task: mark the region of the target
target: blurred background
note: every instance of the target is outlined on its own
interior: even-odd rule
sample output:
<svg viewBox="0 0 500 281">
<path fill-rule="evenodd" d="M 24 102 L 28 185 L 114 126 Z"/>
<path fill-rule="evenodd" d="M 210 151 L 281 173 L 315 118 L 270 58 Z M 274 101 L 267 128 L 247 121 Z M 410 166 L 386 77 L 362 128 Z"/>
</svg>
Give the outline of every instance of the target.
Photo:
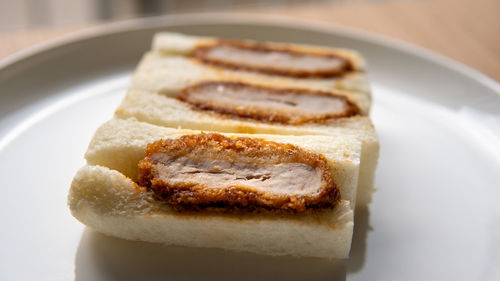
<svg viewBox="0 0 500 281">
<path fill-rule="evenodd" d="M 110 22 L 144 17 L 186 13 L 213 12 L 264 14 L 319 21 L 352 27 L 406 41 L 435 51 L 466 64 L 500 81 L 500 0 L 315 0 L 311 1 L 299 0 L 136 0 L 20 0 L 16 1 L 0 0 L 0 58 L 32 45 L 72 32 Z"/>
</svg>

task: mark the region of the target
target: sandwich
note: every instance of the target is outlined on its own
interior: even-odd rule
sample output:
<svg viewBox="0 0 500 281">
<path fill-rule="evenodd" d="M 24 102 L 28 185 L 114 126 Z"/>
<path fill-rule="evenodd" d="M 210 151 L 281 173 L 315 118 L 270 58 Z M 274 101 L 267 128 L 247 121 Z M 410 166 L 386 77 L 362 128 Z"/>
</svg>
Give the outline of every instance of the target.
<svg viewBox="0 0 500 281">
<path fill-rule="evenodd" d="M 328 258 L 348 258 L 353 225 L 353 206 L 348 193 L 356 189 L 361 145 L 357 140 L 326 136 L 296 136 L 245 134 L 227 134 L 168 128 L 152 125 L 131 119 L 114 119 L 102 125 L 95 134 L 86 153 L 87 164 L 78 171 L 71 185 L 68 200 L 72 215 L 85 224 L 103 233 L 124 239 L 200 247 L 213 247 L 273 255 L 310 256 Z"/>
<path fill-rule="evenodd" d="M 210 247 L 272 255 L 286 255 L 328 258 L 348 258 L 353 230 L 353 216 L 357 207 L 366 207 L 371 198 L 379 149 L 377 135 L 369 117 L 371 98 L 362 57 L 354 51 L 305 45 L 198 37 L 168 33 L 161 33 L 155 36 L 152 49 L 144 55 L 132 77 L 131 86 L 113 118 L 97 130 L 85 154 L 86 164 L 75 175 L 68 196 L 68 202 L 72 215 L 86 225 L 102 233 L 125 239 L 195 247 Z"/>
</svg>

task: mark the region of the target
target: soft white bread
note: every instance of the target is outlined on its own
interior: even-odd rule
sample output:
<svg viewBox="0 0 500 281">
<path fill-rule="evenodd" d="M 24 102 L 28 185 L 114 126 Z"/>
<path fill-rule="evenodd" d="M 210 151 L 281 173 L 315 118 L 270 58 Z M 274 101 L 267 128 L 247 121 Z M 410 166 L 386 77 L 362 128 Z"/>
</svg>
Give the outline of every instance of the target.
<svg viewBox="0 0 500 281">
<path fill-rule="evenodd" d="M 173 211 L 153 197 L 151 193 L 137 187 L 131 179 L 116 171 L 100 166 L 84 166 L 77 173 L 73 180 L 69 194 L 68 201 L 72 214 L 83 223 L 92 228 L 105 234 L 126 239 L 195 247 L 211 247 L 273 255 L 287 255 L 329 258 L 348 258 L 350 248 L 353 225 L 353 212 L 348 201 L 342 200 L 335 208 L 319 213 L 304 215 L 275 215 L 253 214 L 234 216 L 226 214 L 184 214 Z"/>
<path fill-rule="evenodd" d="M 104 166 L 118 171 L 133 180 L 137 180 L 138 174 L 138 162 L 144 157 L 147 144 L 166 138 L 179 138 L 180 136 L 200 133 L 200 131 L 190 130 L 182 130 L 157 126 L 138 121 L 133 118 L 128 119 L 113 119 L 103 124 L 96 132 L 85 155 L 88 164 Z M 360 141 L 354 138 L 326 136 L 294 136 L 250 134 L 226 134 L 226 136 L 242 136 L 262 139 L 275 142 L 292 144 L 309 151 L 323 155 L 327 161 L 330 172 L 339 189 L 342 198 L 351 201 L 355 201 L 358 176 L 361 147 Z"/>
<path fill-rule="evenodd" d="M 287 78 L 244 71 L 222 70 L 209 66 L 201 64 L 193 59 L 180 56 L 166 56 L 156 53 L 146 53 L 139 64 L 135 71 L 131 81 L 131 87 L 138 89 L 152 91 L 168 96 L 176 96 L 179 92 L 182 89 L 204 81 L 236 81 L 276 88 L 291 88 L 315 90 L 330 92 L 334 91 L 335 94 L 347 97 L 349 100 L 357 105 L 363 115 L 368 115 L 371 103 L 371 96 L 366 92 L 341 89 L 334 89 L 332 79 L 307 79 Z M 345 81 L 341 83 L 358 83 L 358 81 L 366 80 L 359 74 L 350 74 L 349 82 Z"/>
<path fill-rule="evenodd" d="M 375 173 L 379 151 L 378 138 L 372 123 L 368 117 L 357 116 L 349 118 L 336 119 L 328 123 L 320 124 L 311 123 L 298 126 L 266 123 L 243 119 L 236 119 L 222 116 L 208 112 L 193 109 L 188 105 L 181 101 L 150 92 L 131 89 L 115 113 L 118 118 L 128 118 L 133 117 L 140 121 L 166 127 L 179 128 L 187 128 L 197 130 L 215 131 L 229 133 L 293 135 L 328 135 L 348 139 L 354 138 L 362 142 L 362 148 L 359 181 L 358 182 L 357 206 L 365 206 L 371 202 Z"/>
</svg>

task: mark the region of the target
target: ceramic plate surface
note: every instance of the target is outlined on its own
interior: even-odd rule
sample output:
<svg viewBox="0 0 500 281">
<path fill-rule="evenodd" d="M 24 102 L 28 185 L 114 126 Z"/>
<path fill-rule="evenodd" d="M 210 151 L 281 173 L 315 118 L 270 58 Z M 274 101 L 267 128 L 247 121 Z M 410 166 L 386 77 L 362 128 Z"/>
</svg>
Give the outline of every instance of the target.
<svg viewBox="0 0 500 281">
<path fill-rule="evenodd" d="M 0 62 L 0 163 L 2 194 L 0 198 L 0 280 L 190 280 L 194 279 L 241 280 L 288 279 L 298 280 L 500 280 L 500 88 L 497 83 L 466 67 L 439 56 L 402 43 L 328 25 L 247 16 L 207 15 L 186 15 L 116 24 L 63 38 L 22 52 Z M 110 238 L 87 229 L 70 215 L 66 202 L 69 185 L 76 170 L 84 164 L 83 153 L 96 128 L 111 117 L 128 87 L 130 75 L 144 52 L 148 49 L 153 34 L 162 30 L 194 34 L 339 46 L 359 50 L 367 58 L 374 99 L 372 116 L 380 137 L 381 151 L 374 201 L 368 211 L 357 213 L 354 241 L 350 261 L 333 261 L 314 259 L 278 258 L 216 250 L 165 246 Z"/>
</svg>

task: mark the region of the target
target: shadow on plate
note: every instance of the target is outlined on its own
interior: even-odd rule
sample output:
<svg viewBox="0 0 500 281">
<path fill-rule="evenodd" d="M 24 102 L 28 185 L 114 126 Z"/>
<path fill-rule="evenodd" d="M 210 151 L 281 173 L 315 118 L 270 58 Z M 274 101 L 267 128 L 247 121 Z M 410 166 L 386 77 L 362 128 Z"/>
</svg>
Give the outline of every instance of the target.
<svg viewBox="0 0 500 281">
<path fill-rule="evenodd" d="M 346 266 L 348 272 L 359 272 L 363 268 L 365 260 L 366 252 L 366 243 L 368 232 L 372 229 L 370 226 L 370 212 L 368 207 L 361 209 L 357 209 L 355 215 L 355 224 L 351 249 L 350 256 Z"/>
<path fill-rule="evenodd" d="M 358 271 L 363 266 L 366 234 L 368 227 L 368 212 L 358 212 L 355 231 L 350 260 L 331 260 L 312 258 L 275 257 L 213 249 L 206 249 L 172 246 L 164 246 L 157 244 L 123 240 L 103 235 L 88 228 L 84 230 L 75 259 L 75 281 L 92 280 L 191 280 L 195 279 L 212 280 L 244 280 L 285 279 L 289 281 L 296 280 L 346 280 L 346 268 L 349 272 Z"/>
</svg>

